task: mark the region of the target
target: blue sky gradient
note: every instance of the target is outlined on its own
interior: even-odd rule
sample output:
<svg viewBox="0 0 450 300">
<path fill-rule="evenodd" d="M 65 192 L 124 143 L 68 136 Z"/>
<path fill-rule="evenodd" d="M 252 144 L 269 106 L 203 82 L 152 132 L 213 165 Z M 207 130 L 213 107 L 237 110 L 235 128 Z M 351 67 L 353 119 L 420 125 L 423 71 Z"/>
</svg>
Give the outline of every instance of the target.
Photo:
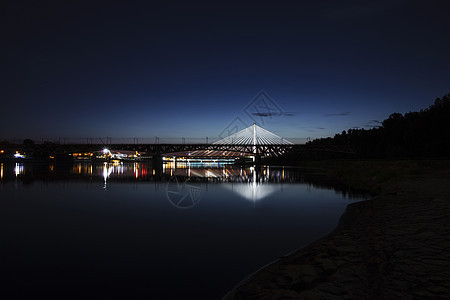
<svg viewBox="0 0 450 300">
<path fill-rule="evenodd" d="M 1 25 L 4 44 L 1 59 L 2 76 L 0 94 L 2 106 L 0 138 L 83 137 L 152 138 L 156 136 L 170 139 L 189 138 L 214 140 L 237 117 L 249 125 L 254 121 L 243 111 L 263 90 L 282 111 L 283 115 L 258 118 L 258 124 L 279 135 L 299 141 L 311 138 L 326 137 L 350 128 L 371 128 L 394 112 L 403 113 L 427 108 L 436 98 L 450 92 L 450 41 L 449 4 L 445 1 L 398 1 L 365 1 L 189 2 L 154 4 L 143 2 L 80 2 L 66 3 L 39 1 L 7 1 L 2 10 Z"/>
</svg>

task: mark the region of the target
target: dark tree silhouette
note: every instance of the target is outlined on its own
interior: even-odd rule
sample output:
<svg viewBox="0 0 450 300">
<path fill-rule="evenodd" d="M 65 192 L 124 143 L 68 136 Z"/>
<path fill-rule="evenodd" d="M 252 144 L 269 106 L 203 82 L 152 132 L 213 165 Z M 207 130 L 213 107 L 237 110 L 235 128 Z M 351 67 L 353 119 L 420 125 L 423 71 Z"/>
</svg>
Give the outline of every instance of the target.
<svg viewBox="0 0 450 300">
<path fill-rule="evenodd" d="M 387 119 L 382 122 L 382 126 L 368 130 L 362 129 L 350 129 L 334 136 L 333 138 L 324 138 L 314 140 L 308 144 L 341 144 L 350 145 L 360 158 L 391 158 L 450 157 L 450 93 L 441 98 L 437 98 L 431 106 L 418 112 L 410 112 L 403 115 L 399 113 L 393 113 Z"/>
<path fill-rule="evenodd" d="M 23 142 L 24 145 L 34 145 L 35 143 L 33 140 L 29 139 L 25 139 Z"/>
</svg>

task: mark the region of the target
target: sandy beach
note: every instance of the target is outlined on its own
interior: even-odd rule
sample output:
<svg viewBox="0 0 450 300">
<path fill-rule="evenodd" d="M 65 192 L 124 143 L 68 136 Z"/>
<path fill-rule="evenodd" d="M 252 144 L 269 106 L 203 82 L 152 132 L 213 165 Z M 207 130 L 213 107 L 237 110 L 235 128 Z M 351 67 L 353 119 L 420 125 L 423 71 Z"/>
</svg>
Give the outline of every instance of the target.
<svg viewBox="0 0 450 300">
<path fill-rule="evenodd" d="M 347 208 L 335 230 L 327 236 L 285 257 L 281 258 L 246 278 L 224 297 L 224 299 L 450 299 L 450 171 L 448 162 L 432 162 L 407 163 L 405 172 L 405 163 L 377 162 L 362 169 L 360 163 L 342 168 L 336 166 L 335 170 L 342 169 L 344 175 L 351 170 L 355 185 L 363 183 L 371 190 L 377 190 L 379 195 L 370 200 L 351 204 Z"/>
</svg>

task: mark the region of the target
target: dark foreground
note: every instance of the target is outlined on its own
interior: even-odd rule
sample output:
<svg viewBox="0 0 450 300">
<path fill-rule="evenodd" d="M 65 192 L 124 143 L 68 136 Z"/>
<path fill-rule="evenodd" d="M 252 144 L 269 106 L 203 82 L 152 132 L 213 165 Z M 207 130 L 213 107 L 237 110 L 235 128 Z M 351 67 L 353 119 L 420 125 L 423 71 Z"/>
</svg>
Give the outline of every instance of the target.
<svg viewBox="0 0 450 300">
<path fill-rule="evenodd" d="M 331 234 L 288 256 L 277 261 L 246 279 L 224 298 L 229 299 L 424 299 L 448 299 L 450 292 L 450 170 L 447 162 L 427 165 L 421 162 L 405 173 L 389 166 L 390 175 L 385 176 L 386 166 L 374 166 L 378 171 L 371 180 L 378 185 L 372 187 L 382 191 L 381 195 L 371 200 L 349 205 L 336 230 Z M 367 179 L 367 169 L 364 170 L 361 179 Z M 384 180 L 376 180 L 377 176 L 384 176 Z M 403 174 L 400 179 L 395 174 Z"/>
</svg>

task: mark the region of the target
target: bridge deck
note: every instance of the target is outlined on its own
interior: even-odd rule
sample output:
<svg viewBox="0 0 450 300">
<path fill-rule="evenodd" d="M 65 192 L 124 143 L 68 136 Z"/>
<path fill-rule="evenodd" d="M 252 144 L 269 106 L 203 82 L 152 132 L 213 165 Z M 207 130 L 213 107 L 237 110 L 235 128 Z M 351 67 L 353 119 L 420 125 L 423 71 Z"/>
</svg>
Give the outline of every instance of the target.
<svg viewBox="0 0 450 300">
<path fill-rule="evenodd" d="M 101 151 L 106 148 L 111 150 L 136 151 L 150 155 L 181 152 L 208 151 L 227 151 L 244 153 L 251 155 L 256 153 L 260 155 L 277 156 L 292 150 L 303 151 L 328 151 L 344 153 L 354 153 L 348 145 L 320 145 L 298 144 L 289 144 L 247 145 L 219 144 L 107 144 L 37 144 L 29 145 L 17 144 L 5 144 L 0 146 L 4 151 L 35 152 L 41 152 L 51 154 L 67 154 L 81 152 L 92 152 Z"/>
</svg>

